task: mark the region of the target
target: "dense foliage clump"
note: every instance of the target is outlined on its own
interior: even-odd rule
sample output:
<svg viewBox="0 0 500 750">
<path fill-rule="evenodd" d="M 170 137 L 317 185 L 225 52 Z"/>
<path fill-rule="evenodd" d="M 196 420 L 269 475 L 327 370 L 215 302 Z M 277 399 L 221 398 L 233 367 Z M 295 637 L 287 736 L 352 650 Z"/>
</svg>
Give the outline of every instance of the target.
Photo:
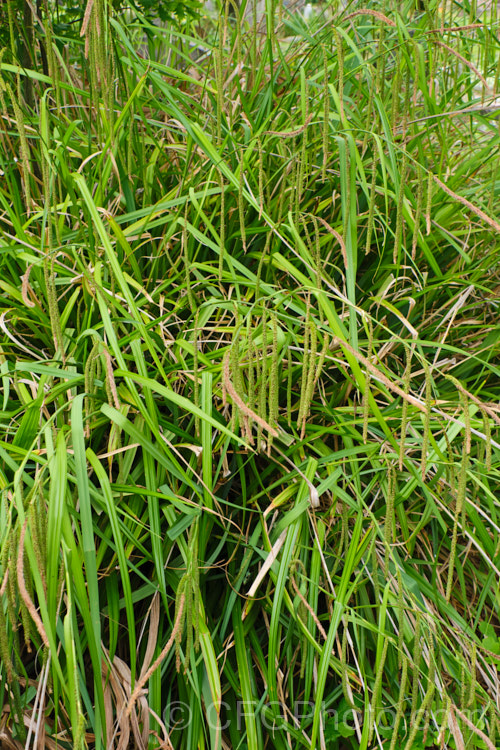
<svg viewBox="0 0 500 750">
<path fill-rule="evenodd" d="M 144 1 L 126 9 L 98 0 L 78 8 L 41 2 L 25 27 L 22 6 L 7 2 L 9 32 L 0 59 L 0 376 L 0 693 L 2 746 L 225 748 L 494 748 L 499 745 L 499 395 L 499 51 L 497 9 L 430 1 L 318 6 L 305 12 L 268 1 L 265 11 L 229 4 L 195 21 L 156 26 Z"/>
</svg>

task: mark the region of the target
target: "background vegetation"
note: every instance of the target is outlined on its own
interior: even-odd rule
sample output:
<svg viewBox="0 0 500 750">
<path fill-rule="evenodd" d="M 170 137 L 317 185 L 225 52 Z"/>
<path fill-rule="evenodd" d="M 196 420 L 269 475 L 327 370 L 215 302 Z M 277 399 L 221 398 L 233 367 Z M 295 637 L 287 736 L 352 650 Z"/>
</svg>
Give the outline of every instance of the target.
<svg viewBox="0 0 500 750">
<path fill-rule="evenodd" d="M 0 61 L 0 304 L 2 397 L 0 455 L 0 745 L 7 748 L 332 748 L 496 748 L 499 743 L 499 342 L 499 50 L 497 8 L 430 0 L 321 6 L 309 17 L 268 0 L 264 14 L 227 4 L 213 15 L 181 16 L 165 3 L 171 22 L 153 26 L 146 2 L 126 9 L 97 0 L 77 9 L 45 1 L 32 5 L 3 4 L 5 44 Z"/>
</svg>

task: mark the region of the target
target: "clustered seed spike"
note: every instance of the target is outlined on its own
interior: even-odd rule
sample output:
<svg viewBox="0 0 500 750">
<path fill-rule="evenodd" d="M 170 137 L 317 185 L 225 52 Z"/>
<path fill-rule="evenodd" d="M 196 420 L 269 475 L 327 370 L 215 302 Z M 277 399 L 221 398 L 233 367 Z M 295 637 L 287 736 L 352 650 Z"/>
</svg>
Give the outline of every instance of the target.
<svg viewBox="0 0 500 750">
<path fill-rule="evenodd" d="M 305 421 L 309 408 L 307 401 L 307 387 L 309 370 L 310 348 L 310 344 L 311 332 L 313 327 L 311 321 L 311 305 L 310 294 L 308 294 L 304 330 L 303 357 L 301 387 L 299 407 L 299 412 L 297 420 L 297 429 L 302 433 L 305 428 Z"/>
<path fill-rule="evenodd" d="M 199 327 L 199 311 L 197 308 L 195 316 L 193 335 L 193 394 L 195 406 L 199 408 L 199 382 L 198 378 L 199 374 L 198 369 L 198 349 Z M 199 438 L 200 430 L 200 419 L 198 415 L 195 416 L 195 433 Z"/>
<path fill-rule="evenodd" d="M 338 93 L 340 104 L 340 110 L 339 114 L 342 125 L 344 125 L 345 116 L 344 113 L 344 63 L 343 44 L 343 40 L 336 27 L 333 29 L 334 33 L 336 45 L 338 70 Z"/>
<path fill-rule="evenodd" d="M 329 153 L 330 99 L 328 65 L 328 60 L 326 46 L 322 45 L 323 61 L 323 122 L 322 141 L 323 151 L 322 174 L 322 182 L 326 181 L 327 170 L 327 166 L 329 158 Z"/>
<path fill-rule="evenodd" d="M 247 249 L 246 238 L 245 203 L 244 202 L 244 167 L 243 150 L 239 149 L 239 170 L 238 193 L 238 208 L 240 231 L 241 239 L 243 247 L 245 254 Z"/>
<path fill-rule="evenodd" d="M 30 160 L 30 151 L 25 127 L 24 116 L 20 105 L 18 99 L 12 90 L 9 84 L 5 84 L 7 93 L 10 97 L 12 104 L 19 138 L 21 159 L 20 160 L 21 172 L 25 197 L 26 209 L 29 215 L 31 211 L 31 194 L 30 179 L 31 175 Z"/>
<path fill-rule="evenodd" d="M 421 623 L 422 615 L 420 611 L 417 611 L 414 635 L 414 646 L 412 659 L 413 663 L 413 674 L 411 696 L 412 696 L 411 715 L 410 723 L 414 724 L 415 722 L 419 692 L 419 686 L 420 664 L 422 651 L 421 636 Z"/>
<path fill-rule="evenodd" d="M 423 367 L 425 375 L 425 412 L 422 438 L 421 457 L 421 472 L 422 480 L 425 480 L 427 465 L 427 456 L 430 437 L 431 402 L 432 388 L 430 369 L 426 361 L 423 359 Z"/>
<path fill-rule="evenodd" d="M 362 439 L 364 444 L 367 444 L 370 400 L 369 401 L 370 393 L 371 375 L 369 371 L 366 371 L 365 376 L 365 386 L 362 399 L 363 415 L 363 428 Z M 370 360 L 372 355 L 373 343 L 373 326 L 370 318 L 367 318 L 368 334 L 368 340 L 367 359 Z"/>
<path fill-rule="evenodd" d="M 426 217 L 426 231 L 427 237 L 431 232 L 431 215 L 433 192 L 433 176 L 432 171 L 429 170 L 427 180 L 426 203 L 425 219 Z"/>
<path fill-rule="evenodd" d="M 412 261 L 415 260 L 418 241 L 418 237 L 420 228 L 420 223 L 422 214 L 424 186 L 423 173 L 422 167 L 418 164 L 417 169 L 417 177 L 418 181 L 417 186 L 417 202 L 414 223 L 411 257 Z"/>
<path fill-rule="evenodd" d="M 12 651 L 9 644 L 6 614 L 4 610 L 3 602 L 0 602 L 0 655 L 7 679 L 9 685 L 12 685 L 16 676 L 13 662 L 11 656 Z M 8 575 L 7 569 L 2 563 L 2 569 L 4 575 Z"/>
<path fill-rule="evenodd" d="M 404 652 L 401 656 L 401 667 L 400 686 L 398 700 L 396 706 L 396 716 L 395 716 L 391 742 L 389 750 L 395 750 L 396 744 L 399 740 L 399 726 L 406 709 L 406 688 L 408 677 L 408 658 Z"/>
<path fill-rule="evenodd" d="M 393 263 L 399 266 L 404 222 L 403 209 L 406 181 L 408 156 L 406 148 L 403 153 L 403 156 L 400 175 L 400 181 L 398 193 L 396 223 L 395 236 L 393 254 Z"/>
<path fill-rule="evenodd" d="M 370 718 L 369 735 L 368 744 L 371 744 L 376 724 L 376 718 L 378 713 L 377 709 L 379 704 L 380 696 L 382 688 L 382 682 L 384 675 L 384 669 L 389 643 L 389 639 L 385 637 L 382 652 L 375 680 L 369 714 Z"/>
<path fill-rule="evenodd" d="M 459 518 L 465 511 L 465 502 L 467 478 L 468 458 L 465 441 L 464 441 L 457 488 L 456 497 L 454 519 L 448 566 L 448 575 L 445 595 L 446 601 L 450 601 L 453 586 L 459 523 Z"/>
<path fill-rule="evenodd" d="M 221 203 L 220 210 L 220 230 L 219 235 L 220 239 L 219 250 L 219 255 L 218 278 L 220 284 L 222 281 L 222 277 L 224 260 L 225 250 L 225 232 L 226 228 L 225 207 L 225 199 L 224 178 L 221 170 L 218 170 Z"/>
<path fill-rule="evenodd" d="M 267 308 L 264 304 L 262 316 L 262 352 L 260 370 L 260 378 L 258 388 L 258 397 L 259 415 L 263 420 L 267 421 Z M 262 425 L 259 425 L 257 440 L 257 445 L 260 447 L 262 439 Z"/>
<path fill-rule="evenodd" d="M 483 421 L 483 427 L 485 435 L 485 467 L 488 473 L 491 469 L 491 460 L 492 456 L 491 445 L 491 427 L 490 420 L 485 410 L 481 409 Z"/>
<path fill-rule="evenodd" d="M 272 340 L 271 363 L 269 389 L 269 422 L 272 426 L 277 422 L 279 413 L 279 407 L 278 388 L 279 382 L 278 341 L 278 326 L 276 313 L 271 312 L 272 330 Z M 270 434 L 268 443 L 269 451 L 272 444 L 272 437 Z"/>
<path fill-rule="evenodd" d="M 433 634 L 431 633 L 429 637 L 430 638 L 429 647 L 429 662 L 428 681 L 427 688 L 423 703 L 426 707 L 423 713 L 425 717 L 422 730 L 424 746 L 426 742 L 430 724 L 431 716 L 430 705 L 431 705 L 435 690 L 435 684 L 434 680 L 435 676 L 435 661 L 434 659 L 435 643 Z"/>
<path fill-rule="evenodd" d="M 399 668 L 401 668 L 403 655 L 404 637 L 405 612 L 404 595 L 402 576 L 399 565 L 396 569 L 397 573 L 397 600 L 398 622 L 398 662 Z"/>
<path fill-rule="evenodd" d="M 384 529 L 385 557 L 384 570 L 384 575 L 387 576 L 389 571 L 390 551 L 393 540 L 393 529 L 395 524 L 394 511 L 394 507 L 397 484 L 396 483 L 396 472 L 394 466 L 390 465 L 388 471 L 386 514 Z"/>
<path fill-rule="evenodd" d="M 369 254 L 371 247 L 371 239 L 373 231 L 376 199 L 377 163 L 378 151 L 375 147 L 373 153 L 372 171 L 369 202 L 368 211 L 367 230 L 365 248 L 365 254 Z"/>
<path fill-rule="evenodd" d="M 263 153 L 262 140 L 260 136 L 257 138 L 258 158 L 258 183 L 259 205 L 259 221 L 261 218 L 264 206 L 264 174 L 263 157 Z"/>
</svg>

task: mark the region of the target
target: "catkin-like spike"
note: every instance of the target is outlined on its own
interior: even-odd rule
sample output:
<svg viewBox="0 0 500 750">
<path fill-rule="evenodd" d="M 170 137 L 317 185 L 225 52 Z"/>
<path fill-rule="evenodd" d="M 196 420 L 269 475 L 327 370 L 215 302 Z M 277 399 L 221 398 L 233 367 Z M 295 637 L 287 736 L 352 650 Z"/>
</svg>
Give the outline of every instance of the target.
<svg viewBox="0 0 500 750">
<path fill-rule="evenodd" d="M 86 720 L 81 710 L 81 703 L 78 694 L 77 702 L 79 715 L 78 716 L 77 728 L 74 735 L 73 746 L 73 750 L 84 750 L 86 746 L 85 734 L 86 724 Z"/>
<path fill-rule="evenodd" d="M 2 598 L 0 598 L 0 656 L 5 672 L 9 686 L 12 685 L 15 678 L 15 671 L 11 656 L 11 650 L 9 643 L 7 625 L 7 617 L 6 619 Z M 3 567 L 4 575 L 8 574 Z"/>
<path fill-rule="evenodd" d="M 320 235 L 318 221 L 315 215 L 311 216 L 314 228 L 314 256 L 316 276 L 316 284 L 319 291 L 322 286 L 322 265 L 320 241 Z M 322 306 L 319 307 L 320 321 L 322 323 L 324 318 Z"/>
<path fill-rule="evenodd" d="M 181 648 L 182 636 L 184 628 L 186 613 L 186 600 L 187 576 L 185 573 L 181 578 L 177 587 L 175 607 L 175 620 L 179 622 L 175 635 L 176 667 L 176 671 L 180 672 L 181 656 Z"/>
<path fill-rule="evenodd" d="M 198 368 L 198 347 L 199 325 L 199 310 L 197 310 L 195 316 L 193 335 L 193 380 L 194 388 L 193 397 L 195 406 L 199 408 L 199 391 Z M 199 437 L 200 431 L 200 420 L 199 416 L 195 416 L 195 433 L 197 437 Z"/>
<path fill-rule="evenodd" d="M 401 168 L 400 181 L 398 193 L 397 207 L 396 224 L 394 245 L 393 254 L 393 263 L 399 265 L 400 261 L 401 245 L 403 230 L 404 217 L 403 216 L 403 206 L 406 182 L 407 164 L 408 156 L 405 148 L 403 155 Z"/>
<path fill-rule="evenodd" d="M 425 412 L 422 438 L 421 461 L 421 472 L 422 480 L 425 480 L 427 465 L 427 457 L 430 435 L 431 400 L 432 392 L 431 376 L 429 367 L 425 359 L 423 362 L 423 367 L 425 375 Z"/>
<path fill-rule="evenodd" d="M 239 5 L 236 0 L 231 0 L 234 8 L 234 13 L 236 21 L 236 37 L 237 59 L 237 69 L 242 71 L 242 40 L 241 21 L 241 17 Z"/>
<path fill-rule="evenodd" d="M 398 628 L 398 664 L 401 669 L 403 655 L 404 639 L 405 608 L 404 603 L 404 593 L 402 577 L 400 568 L 397 566 L 397 584 L 398 588 L 397 593 Z"/>
<path fill-rule="evenodd" d="M 378 151 L 374 150 L 372 169 L 372 173 L 369 203 L 368 212 L 367 231 L 365 249 L 365 254 L 369 254 L 371 247 L 371 238 L 373 231 L 374 222 L 375 200 L 376 183 L 377 173 L 377 162 L 376 153 L 378 156 Z"/>
<path fill-rule="evenodd" d="M 189 574 L 186 574 L 186 650 L 186 657 L 184 663 L 184 674 L 186 674 L 189 668 L 189 664 L 191 660 L 191 648 L 193 644 L 193 593 L 191 589 L 191 583 Z"/>
<path fill-rule="evenodd" d="M 388 487 L 387 492 L 386 515 L 384 527 L 385 556 L 384 571 L 385 576 L 387 576 L 389 571 L 390 551 L 393 540 L 393 531 L 395 523 L 394 514 L 394 504 L 396 492 L 396 472 L 394 467 L 390 466 L 388 470 Z"/>
<path fill-rule="evenodd" d="M 267 309 L 264 305 L 262 316 L 262 340 L 261 363 L 260 371 L 259 392 L 258 402 L 259 404 L 259 415 L 263 421 L 267 421 L 266 397 L 267 385 Z M 257 445 L 260 449 L 262 438 L 262 426 L 259 424 L 257 441 Z"/>
<path fill-rule="evenodd" d="M 430 693 L 431 696 L 427 702 L 427 708 L 423 712 L 425 716 L 424 724 L 422 730 L 424 746 L 425 746 L 431 718 L 431 712 L 429 709 L 435 690 L 435 685 L 434 681 L 435 677 L 435 642 L 433 634 L 430 634 L 429 649 L 429 661 L 428 684 L 426 695 Z M 425 697 L 424 699 L 424 705 L 426 702 Z"/>
<path fill-rule="evenodd" d="M 379 561 L 378 561 L 376 545 L 374 540 L 372 544 L 370 553 L 371 561 L 373 584 L 374 590 L 373 595 L 374 593 L 375 612 L 377 611 L 380 603 L 380 592 L 379 569 Z"/>
<path fill-rule="evenodd" d="M 345 211 L 343 225 L 343 238 L 347 238 L 350 231 L 351 211 L 351 199 L 354 186 L 352 182 L 351 165 L 350 153 L 348 149 L 346 149 L 345 156 L 345 171 L 349 186 L 345 202 Z M 345 255 L 344 260 L 347 269 L 347 255 Z"/>
<path fill-rule="evenodd" d="M 257 138 L 258 156 L 258 182 L 259 204 L 259 221 L 261 218 L 264 206 L 264 174 L 263 157 L 263 153 L 262 140 L 260 136 Z"/>
<path fill-rule="evenodd" d="M 23 628 L 24 642 L 29 654 L 32 650 L 31 645 L 32 639 L 31 635 L 32 625 L 30 615 L 25 601 L 21 598 L 19 603 L 20 605 L 21 619 Z M 31 578 L 29 576 L 25 576 L 25 581 L 26 589 L 30 601 L 33 601 L 33 590 Z M 27 568 L 27 556 L 24 550 L 24 561 L 23 565 L 25 571 Z"/>
<path fill-rule="evenodd" d="M 60 316 L 55 281 L 54 262 L 46 253 L 43 263 L 44 280 L 45 284 L 53 339 L 55 349 L 60 351 L 64 362 L 64 352 Z M 50 252 L 51 238 L 50 222 L 48 227 L 49 249 Z"/>
<path fill-rule="evenodd" d="M 39 634 L 41 637 L 45 647 L 48 649 L 50 646 L 46 632 L 41 619 L 31 598 L 27 590 L 24 572 L 24 542 L 27 524 L 26 518 L 21 530 L 19 542 L 19 548 L 16 567 L 18 588 L 20 597 L 26 606 Z M 9 577 L 14 579 L 13 575 Z M 10 621 L 14 623 L 15 619 Z"/>
<path fill-rule="evenodd" d="M 363 424 L 362 441 L 366 446 L 368 434 L 369 410 L 370 403 L 369 401 L 371 378 L 370 374 L 368 371 L 365 375 L 365 386 L 362 399 Z"/>
<path fill-rule="evenodd" d="M 193 633 L 192 629 L 193 623 L 193 605 L 192 592 L 190 589 L 190 584 L 189 577 L 187 577 L 186 584 L 186 602 L 185 607 L 186 611 L 185 615 L 186 635 L 185 653 L 184 674 L 187 674 L 190 662 L 191 650 L 193 639 Z"/>
<path fill-rule="evenodd" d="M 323 151 L 322 174 L 321 180 L 326 182 L 327 167 L 329 156 L 329 143 L 330 95 L 328 83 L 329 76 L 328 71 L 328 60 L 326 46 L 322 45 L 323 59 L 323 122 L 322 141 Z"/>
<path fill-rule="evenodd" d="M 258 301 L 260 294 L 260 284 L 263 266 L 269 252 L 272 236 L 272 232 L 268 232 L 266 236 L 266 240 L 263 252 L 261 254 L 257 271 L 256 278 L 255 296 L 255 300 Z"/>
<path fill-rule="evenodd" d="M 466 454 L 469 455 L 471 448 L 471 431 L 470 416 L 468 400 L 467 395 L 461 390 L 461 398 L 463 409 L 464 420 L 465 430 L 465 446 L 464 446 Z"/>
<path fill-rule="evenodd" d="M 6 84 L 6 91 L 10 97 L 16 122 L 17 130 L 19 136 L 20 152 L 21 159 L 20 160 L 21 171 L 25 197 L 26 210 L 29 216 L 31 210 L 31 197 L 30 178 L 31 174 L 30 165 L 30 151 L 24 121 L 24 116 L 17 98 L 11 88 L 9 84 Z"/>
<path fill-rule="evenodd" d="M 247 341 L 247 350 L 248 364 L 247 369 L 248 391 L 248 408 L 254 411 L 256 402 L 255 373 L 254 359 L 255 355 L 255 348 L 252 336 L 252 316 L 250 313 L 247 318 L 247 331 L 246 335 Z"/>
<path fill-rule="evenodd" d="M 343 43 L 341 36 L 336 28 L 333 28 L 334 33 L 337 53 L 338 75 L 338 91 L 340 106 L 340 110 L 339 115 L 342 126 L 346 125 L 345 121 L 344 106 L 344 66 Z"/>
<path fill-rule="evenodd" d="M 243 189 L 244 191 L 244 179 L 243 152 L 240 148 L 239 157 L 239 172 L 238 195 L 238 208 L 240 228 L 240 233 L 244 252 L 246 253 L 247 248 L 246 239 L 245 213 L 244 198 Z"/>
<path fill-rule="evenodd" d="M 433 176 L 431 171 L 429 171 L 427 181 L 427 186 L 426 209 L 425 215 L 426 221 L 426 231 L 427 237 L 431 232 L 431 210 L 432 206 L 433 186 Z"/>
<path fill-rule="evenodd" d="M 497 709 L 494 703 L 491 702 L 488 714 L 488 723 L 489 725 L 488 730 L 488 734 L 491 741 L 494 747 L 496 746 L 496 739 L 498 726 Z"/>
<path fill-rule="evenodd" d="M 437 736 L 436 741 L 440 747 L 444 747 L 445 736 L 447 728 L 448 728 L 450 712 L 452 704 L 451 698 L 446 694 L 442 698 L 442 719 L 439 731 Z"/>
<path fill-rule="evenodd" d="M 45 524 L 40 523 L 40 514 L 37 508 L 38 504 L 35 496 L 30 506 L 29 515 L 29 520 L 32 540 L 32 544 L 43 587 L 45 594 L 47 589 L 45 572 L 46 566 L 45 542 L 46 536 L 46 522 L 47 516 L 45 512 L 41 514 L 45 520 Z"/>
<path fill-rule="evenodd" d="M 466 499 L 467 477 L 467 472 L 469 464 L 469 455 L 467 452 L 467 443 L 464 442 L 461 465 L 460 469 L 458 486 L 457 491 L 457 505 L 459 512 L 462 512 L 462 526 L 465 527 L 466 515 Z"/>
<path fill-rule="evenodd" d="M 452 535 L 448 565 L 448 575 L 445 596 L 447 602 L 450 602 L 451 594 L 453 588 L 456 553 L 458 534 L 459 507 L 457 501 L 455 511 Z"/>
<path fill-rule="evenodd" d="M 225 205 L 225 199 L 224 178 L 221 170 L 218 170 L 220 189 L 221 206 L 220 207 L 220 234 L 219 257 L 218 278 L 220 284 L 222 279 L 225 250 L 225 234 L 226 228 Z"/>
<path fill-rule="evenodd" d="M 372 740 L 375 727 L 378 704 L 379 704 L 380 696 L 382 685 L 382 681 L 384 674 L 384 667 L 388 651 L 389 639 L 385 637 L 380 661 L 378 668 L 373 691 L 372 700 L 370 706 L 370 721 L 368 745 L 371 745 Z"/>
<path fill-rule="evenodd" d="M 196 543 L 193 542 L 193 549 L 192 553 L 193 557 L 192 564 L 192 578 L 193 600 L 194 622 L 193 620 L 194 640 L 194 647 L 196 653 L 199 650 L 200 644 L 200 631 L 199 624 L 200 602 L 201 595 L 200 590 L 199 562 L 198 553 L 198 536 L 196 533 Z M 197 530 L 199 524 L 195 524 Z"/>
<path fill-rule="evenodd" d="M 474 702 L 476 692 L 477 682 L 476 676 L 477 662 L 477 645 L 475 641 L 472 645 L 471 656 L 471 660 L 470 673 L 471 677 L 470 682 L 468 695 L 466 703 L 466 707 L 472 707 Z"/>
<path fill-rule="evenodd" d="M 315 374 L 315 381 L 314 379 L 315 386 L 320 378 L 326 357 L 327 352 L 329 348 L 330 338 L 326 331 L 323 338 L 323 345 L 319 356 Z"/>
<path fill-rule="evenodd" d="M 105 386 L 109 405 L 119 410 L 121 406 L 118 396 L 118 393 L 114 376 L 112 359 L 109 350 L 105 347 L 103 352 L 106 369 Z"/>
<path fill-rule="evenodd" d="M 411 77 L 411 70 L 408 65 L 406 69 L 406 74 L 404 92 L 404 101 L 402 113 L 402 119 L 401 126 L 403 142 L 405 140 L 407 132 L 407 122 L 409 118 L 410 112 L 410 95 L 411 87 L 410 89 Z"/>
<path fill-rule="evenodd" d="M 302 369 L 301 389 L 299 407 L 299 412 L 297 420 L 297 429 L 301 430 L 302 425 L 306 408 L 307 379 L 309 370 L 309 342 L 311 329 L 310 312 L 310 293 L 307 299 L 304 332 L 303 360 Z"/>
<path fill-rule="evenodd" d="M 415 721 L 417 708 L 419 685 L 421 650 L 421 621 L 422 615 L 420 611 L 417 611 L 414 635 L 413 666 L 413 675 L 411 697 L 412 695 L 411 716 L 410 722 L 412 725 Z"/>
<path fill-rule="evenodd" d="M 365 386 L 362 399 L 363 417 L 363 432 L 362 436 L 363 442 L 366 445 L 368 432 L 369 406 L 370 386 L 371 380 L 371 376 L 368 370 L 365 375 Z M 368 343 L 367 358 L 371 360 L 373 345 L 373 327 L 370 318 L 367 318 L 368 334 Z"/>
<path fill-rule="evenodd" d="M 485 436 L 485 467 L 487 472 L 490 472 L 491 468 L 491 459 L 492 455 L 491 450 L 491 427 L 490 420 L 486 412 L 482 409 L 483 424 L 483 428 Z"/>
<path fill-rule="evenodd" d="M 261 429 L 260 434 L 262 429 L 267 429 L 265 430 L 276 438 L 280 433 L 270 425 L 255 412 L 249 409 L 248 407 L 238 394 L 235 389 L 231 381 L 230 374 L 230 359 L 228 355 L 225 356 L 223 367 L 223 383 L 227 392 L 245 417 L 250 418 L 258 424 Z M 259 389 L 259 399 L 260 397 L 260 387 Z"/>
<path fill-rule="evenodd" d="M 180 642 L 182 638 L 184 608 L 185 598 L 185 594 L 179 591 L 178 586 L 176 597 L 175 620 L 171 635 L 167 643 L 155 661 L 136 683 L 134 690 L 127 705 L 125 713 L 126 718 L 129 716 L 137 699 L 141 694 L 144 687 L 172 647 L 175 642 L 176 654 L 176 667 L 178 672 L 180 668 Z"/>
<path fill-rule="evenodd" d="M 394 750 L 399 739 L 399 734 L 398 732 L 401 719 L 405 711 L 406 689 L 408 674 L 408 659 L 406 655 L 402 653 L 402 660 L 399 695 L 396 710 L 391 742 L 389 750 Z"/>
<path fill-rule="evenodd" d="M 309 416 L 310 411 L 310 407 L 313 397 L 315 381 L 317 346 L 317 338 L 316 327 L 311 324 L 310 335 L 310 352 L 309 356 L 306 388 L 304 409 L 301 434 L 301 439 L 304 437 L 307 417 Z"/>
<path fill-rule="evenodd" d="M 418 237 L 422 212 L 423 202 L 423 191 L 424 187 L 423 172 L 421 166 L 418 164 L 417 171 L 417 176 L 418 180 L 417 189 L 417 202 L 414 223 L 411 257 L 412 261 L 415 260 L 418 241 Z"/>
<path fill-rule="evenodd" d="M 410 730 L 404 750 L 410 750 L 413 746 L 417 733 L 419 730 L 421 717 L 426 713 L 433 700 L 435 687 L 433 682 L 430 681 L 419 710 L 416 714 L 414 719 L 410 723 Z"/>
<path fill-rule="evenodd" d="M 399 458 L 399 470 L 401 471 L 403 467 L 405 449 L 406 433 L 408 409 L 408 400 L 403 397 L 401 421 L 400 447 Z M 406 363 L 403 379 L 403 390 L 406 396 L 408 395 L 410 390 L 411 376 L 411 363 L 415 347 L 415 342 L 412 342 L 411 346 L 409 347 L 405 345 Z"/>
<path fill-rule="evenodd" d="M 13 633 L 17 633 L 18 628 L 17 607 L 17 594 L 14 575 L 9 575 L 7 582 L 7 612 Z M 16 532 L 13 528 L 11 531 L 10 537 L 7 543 L 9 547 L 9 554 L 8 569 L 14 571 L 16 568 Z M 24 564 L 24 556 L 22 559 Z"/>
<path fill-rule="evenodd" d="M 196 652 L 199 647 L 199 620 L 200 598 L 199 570 L 198 553 L 198 523 L 194 522 L 189 535 L 188 546 L 187 567 L 185 575 L 186 579 L 185 588 L 185 604 L 186 610 L 185 619 L 187 631 L 186 646 L 186 655 L 184 672 L 186 675 L 189 665 L 191 650 L 194 640 L 194 647 Z"/>
<path fill-rule="evenodd" d="M 395 74 L 393 78 L 392 106 L 391 117 L 391 121 L 393 132 L 398 126 L 398 115 L 400 111 L 400 100 L 401 78 L 401 50 L 398 45 L 395 58 Z"/>
<path fill-rule="evenodd" d="M 301 101 L 303 122 L 305 126 L 302 135 L 302 142 L 298 166 L 296 188 L 295 192 L 296 200 L 296 216 L 299 216 L 301 201 L 304 189 L 304 178 L 307 171 L 308 155 L 307 151 L 308 145 L 308 130 L 307 126 L 308 122 L 308 88 L 307 81 L 303 72 L 304 68 L 301 68 Z"/>
<path fill-rule="evenodd" d="M 385 40 L 386 28 L 384 22 L 380 21 L 379 26 L 377 53 L 376 86 L 381 100 L 384 100 L 386 78 L 385 74 L 386 62 L 387 57 L 385 47 Z M 386 4 L 385 1 L 382 10 L 383 15 L 386 15 Z"/>
<path fill-rule="evenodd" d="M 222 143 L 222 116 L 224 99 L 223 76 L 224 44 L 225 28 L 225 24 L 223 24 L 222 17 L 219 17 L 219 25 L 218 44 L 215 50 L 215 68 L 216 90 L 216 132 L 217 144 L 219 147 Z"/>
<path fill-rule="evenodd" d="M 15 28 L 15 22 L 14 9 L 15 5 L 12 0 L 7 0 L 6 4 L 7 6 L 7 11 L 9 28 L 10 50 L 14 60 L 17 56 L 17 48 Z M 19 100 L 21 99 L 21 91 L 20 72 L 18 72 L 16 76 L 18 96 Z"/>
<path fill-rule="evenodd" d="M 370 78 L 368 100 L 365 112 L 366 112 L 365 121 L 368 122 L 373 123 L 374 116 L 373 107 L 376 85 L 376 77 L 371 73 Z M 366 151 L 367 147 L 371 134 L 369 129 L 367 129 L 363 137 L 363 140 L 361 148 L 361 153 L 364 155 Z"/>
<path fill-rule="evenodd" d="M 272 341 L 271 364 L 270 376 L 269 397 L 269 423 L 272 425 L 276 423 L 278 419 L 279 408 L 278 393 L 279 376 L 278 371 L 279 368 L 278 363 L 278 327 L 276 314 L 271 312 L 272 328 Z M 271 445 L 273 436 L 269 436 L 269 448 Z"/>
</svg>

